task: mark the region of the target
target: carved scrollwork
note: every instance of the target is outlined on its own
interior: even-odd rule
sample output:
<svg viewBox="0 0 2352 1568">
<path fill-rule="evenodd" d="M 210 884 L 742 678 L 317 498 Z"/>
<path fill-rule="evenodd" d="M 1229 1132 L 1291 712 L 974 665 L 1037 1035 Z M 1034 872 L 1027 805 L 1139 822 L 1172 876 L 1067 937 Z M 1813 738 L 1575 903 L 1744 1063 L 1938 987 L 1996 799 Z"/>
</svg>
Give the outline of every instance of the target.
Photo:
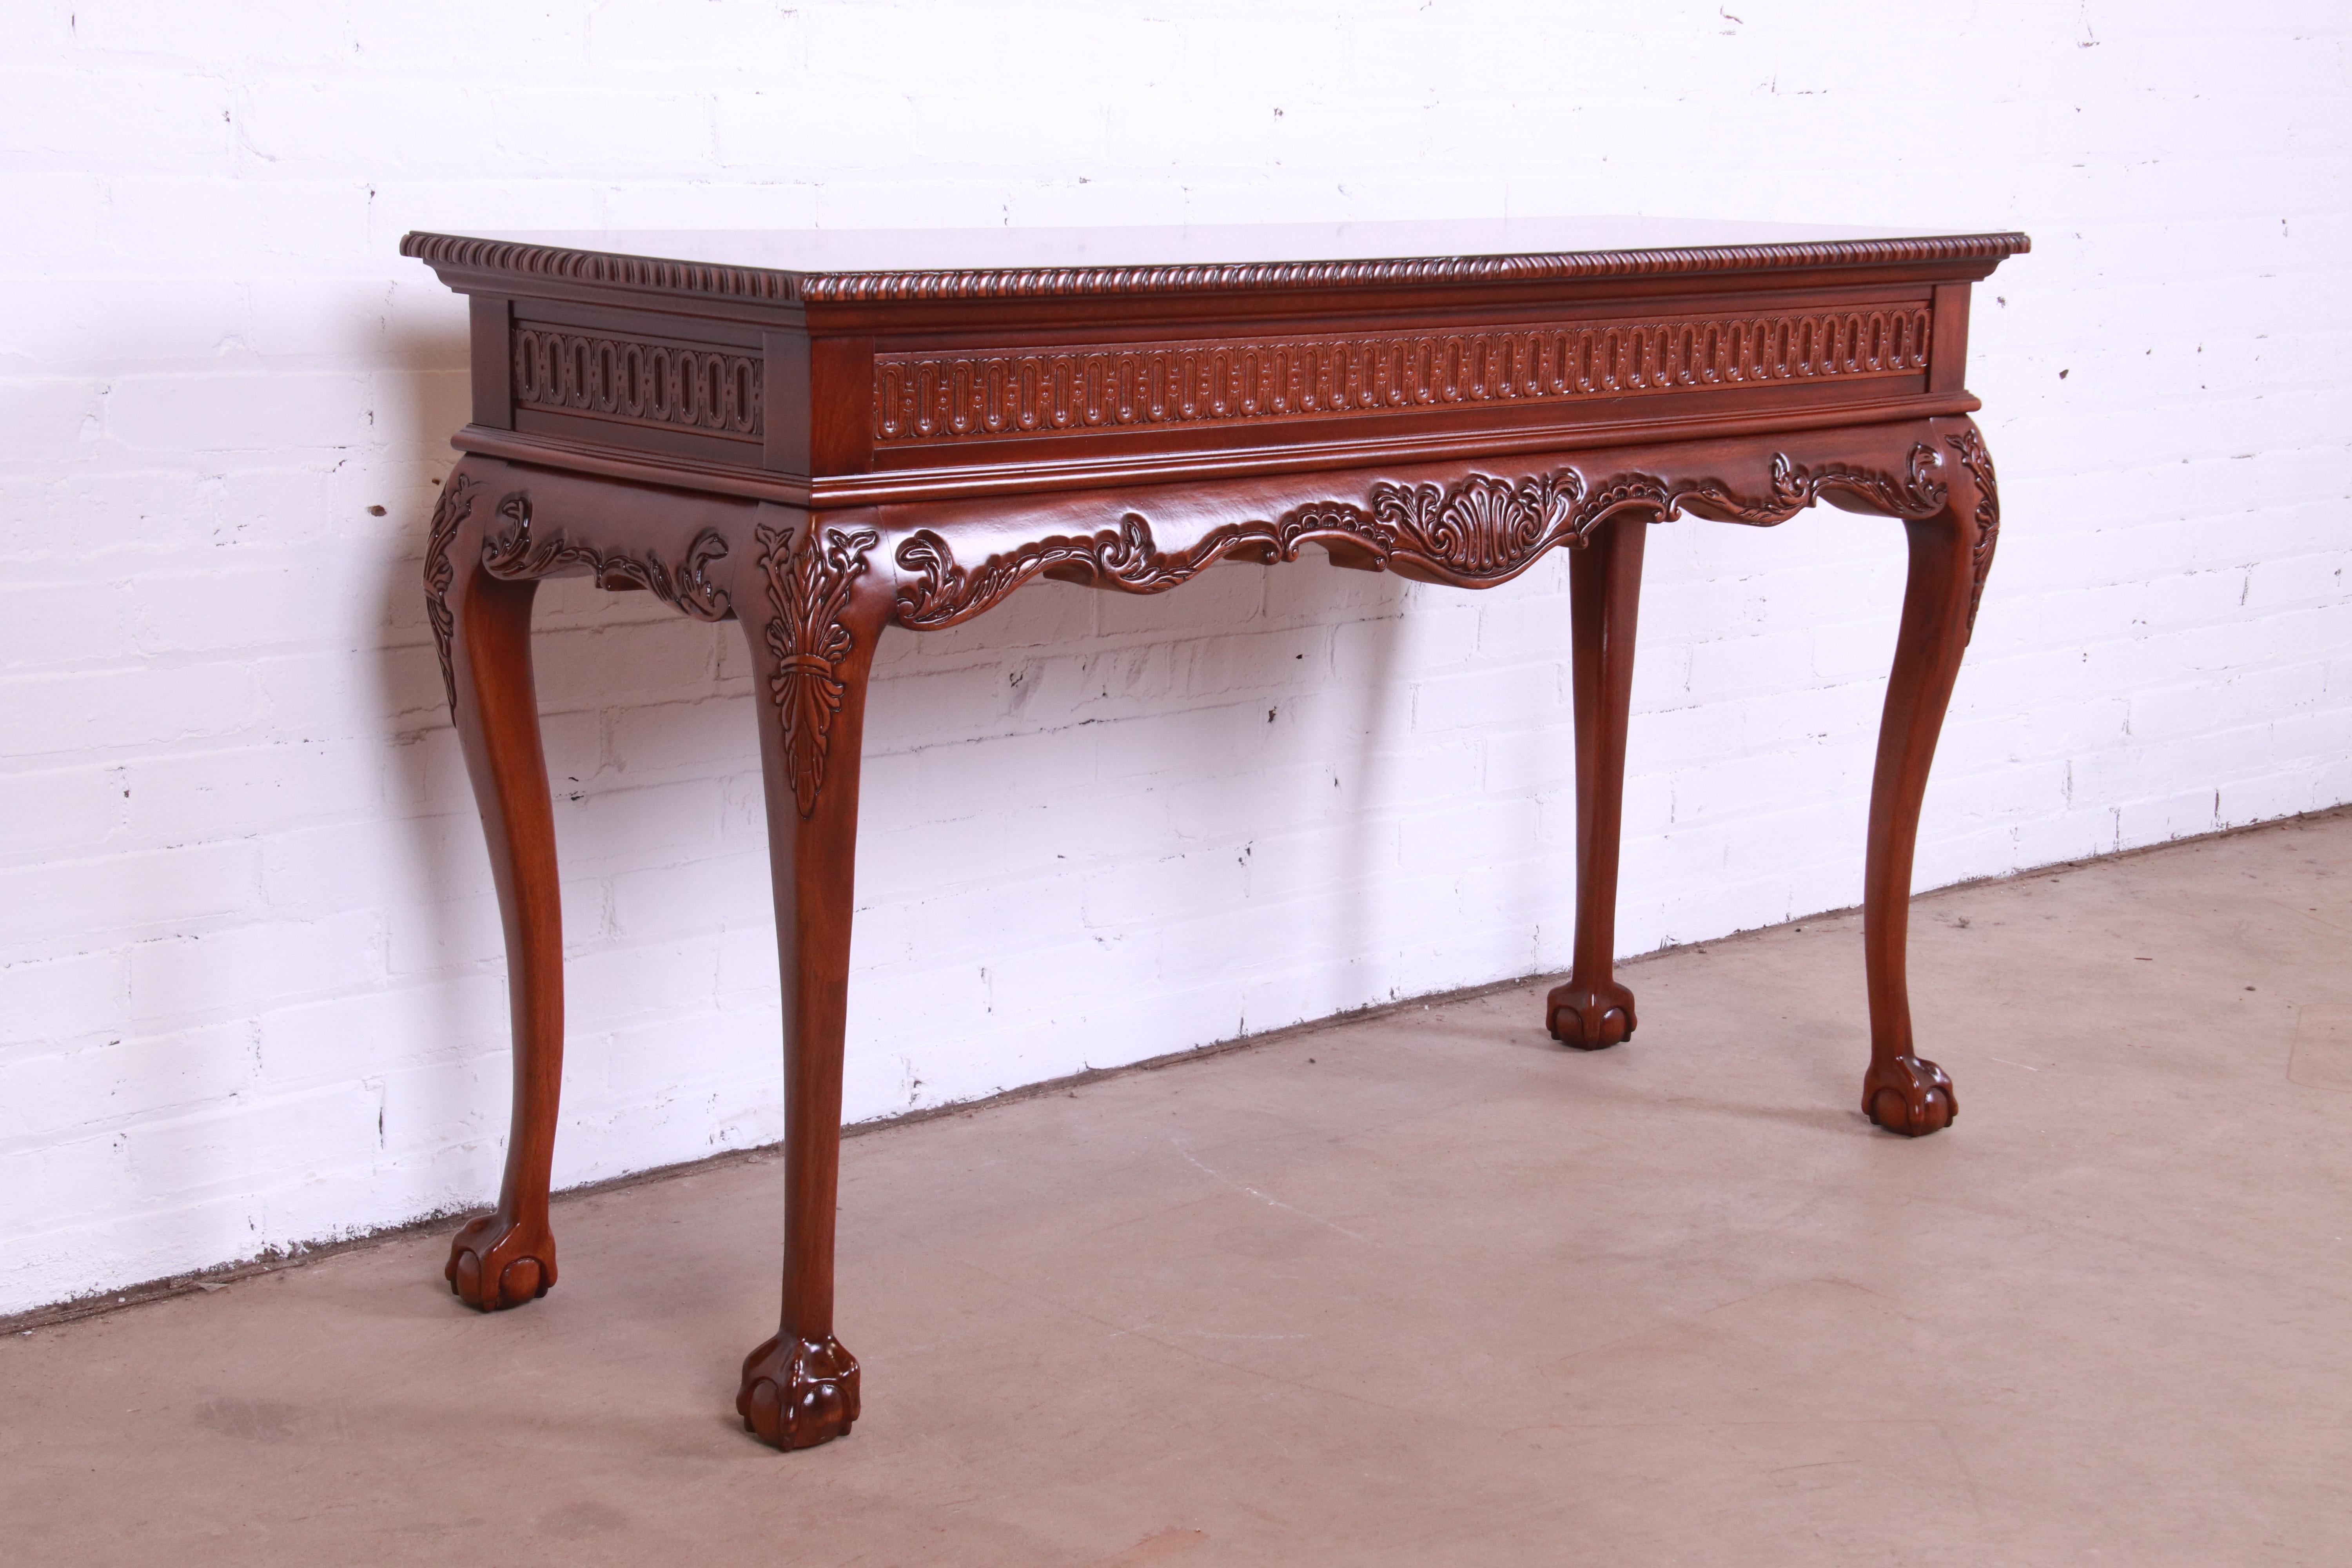
<svg viewBox="0 0 2352 1568">
<path fill-rule="evenodd" d="M 1865 509 L 1895 517 L 1915 518 L 1932 515 L 1943 507 L 1948 489 L 1935 475 L 1939 459 L 1930 446 L 1921 441 L 1911 447 L 1905 475 L 1899 477 L 1837 464 L 1811 469 L 1794 464 L 1784 453 L 1775 453 L 1770 468 L 1769 497 L 1760 502 L 1744 500 L 1717 482 L 1706 479 L 1677 489 L 1675 506 L 1717 520 L 1767 527 L 1783 522 L 1821 500 L 1844 496 L 1862 502 Z"/>
<path fill-rule="evenodd" d="M 637 553 L 573 542 L 559 530 L 535 533 L 530 499 L 526 490 L 503 497 L 496 510 L 499 527 L 484 538 L 481 564 L 489 574 L 506 580 L 539 579 L 569 567 L 584 567 L 604 589 L 643 588 L 698 620 L 715 621 L 725 618 L 732 610 L 728 592 L 710 578 L 709 568 L 729 553 L 726 538 L 716 529 L 705 529 L 689 543 L 683 562 L 674 568 L 651 548 Z"/>
<path fill-rule="evenodd" d="M 1947 437 L 1948 445 L 1957 452 L 1960 462 L 1977 484 L 1978 499 L 1972 516 L 1978 533 L 1971 551 L 1972 582 L 1966 629 L 1970 638 L 1997 544 L 2000 527 L 2000 505 L 1994 467 L 1979 431 L 1972 426 Z"/>
<path fill-rule="evenodd" d="M 854 581 L 866 570 L 866 554 L 879 541 L 873 529 L 822 529 L 812 523 L 792 534 L 767 523 L 756 530 L 757 565 L 763 577 L 772 615 L 765 626 L 765 644 L 775 664 L 768 692 L 778 711 L 787 771 L 802 817 L 812 816 L 824 779 L 832 729 L 846 694 L 840 669 L 854 649 L 856 638 L 845 622 Z"/>
<path fill-rule="evenodd" d="M 1188 548 L 1171 552 L 1158 549 L 1148 518 L 1129 511 L 1113 530 L 1033 541 L 968 569 L 957 563 L 944 536 L 920 530 L 901 543 L 896 559 L 908 574 L 898 594 L 898 619 L 911 629 L 937 629 L 978 615 L 1030 579 L 1047 573 L 1136 593 L 1166 592 L 1223 558 L 1238 554 L 1266 562 L 1295 560 L 1307 543 L 1337 544 L 1381 566 L 1408 566 L 1425 575 L 1466 586 L 1490 586 L 1517 575 L 1554 546 L 1581 544 L 1602 521 L 1627 509 L 1646 510 L 1665 520 L 1685 511 L 1755 525 L 1778 524 L 1824 497 L 1846 496 L 1869 509 L 1906 517 L 1928 516 L 1943 506 L 1947 488 L 1935 478 L 1937 456 L 1927 443 L 1916 443 L 1902 477 L 1843 465 L 1809 469 L 1776 453 L 1768 496 L 1748 498 L 1713 479 L 1675 481 L 1644 473 L 1622 474 L 1592 486 L 1574 468 L 1512 479 L 1475 472 L 1450 484 L 1375 482 L 1366 508 L 1338 500 L 1311 502 L 1269 521 L 1221 524 Z"/>
<path fill-rule="evenodd" d="M 481 482 L 461 472 L 449 477 L 436 503 L 430 523 L 423 569 L 428 618 L 435 637 L 439 664 L 453 718 L 457 703 L 452 647 L 456 622 L 446 596 L 455 580 L 455 568 L 450 557 L 451 547 L 481 487 Z"/>
</svg>

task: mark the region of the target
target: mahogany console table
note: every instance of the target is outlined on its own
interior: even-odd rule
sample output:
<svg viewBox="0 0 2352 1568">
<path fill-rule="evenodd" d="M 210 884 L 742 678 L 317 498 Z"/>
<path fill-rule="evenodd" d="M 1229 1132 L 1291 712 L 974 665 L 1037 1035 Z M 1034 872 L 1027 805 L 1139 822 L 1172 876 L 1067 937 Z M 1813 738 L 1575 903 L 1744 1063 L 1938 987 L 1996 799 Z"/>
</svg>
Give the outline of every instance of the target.
<svg viewBox="0 0 2352 1568">
<path fill-rule="evenodd" d="M 782 1448 L 843 1436 L 860 1413 L 859 1370 L 832 1324 L 835 1186 L 862 719 L 869 665 L 885 627 L 929 630 L 968 620 L 1039 575 L 1136 594 L 1172 589 L 1222 559 L 1288 562 L 1311 543 L 1341 565 L 1472 588 L 1509 581 L 1553 547 L 1570 547 L 1579 868 L 1572 978 L 1549 994 L 1549 1032 L 1582 1050 L 1620 1044 L 1635 1031 L 1635 999 L 1612 974 L 1621 790 L 1644 529 L 1678 513 L 1769 526 L 1819 500 L 1904 521 L 1910 563 L 1869 809 L 1864 932 L 1873 1047 L 1861 1104 L 1879 1127 L 1917 1136 L 1947 1126 L 1957 1106 L 1948 1076 L 1914 1052 L 1904 958 L 1916 824 L 1932 755 L 2000 527 L 1994 475 L 1963 380 L 1970 284 L 2029 245 L 2024 235 L 1770 229 L 1623 220 L 1080 231 L 784 232 L 482 237 L 411 233 L 401 247 L 470 299 L 473 416 L 432 521 L 424 570 L 428 609 L 494 867 L 509 959 L 516 1091 L 499 1205 L 457 1233 L 446 1273 L 459 1298 L 484 1311 L 528 1303 L 558 1278 L 547 1206 L 563 1033 L 556 861 L 527 634 L 536 581 L 567 572 L 654 594 L 695 618 L 740 621 L 755 668 L 782 976 L 788 1220 L 780 1330 L 745 1360 L 737 1405 L 748 1428 Z"/>
</svg>

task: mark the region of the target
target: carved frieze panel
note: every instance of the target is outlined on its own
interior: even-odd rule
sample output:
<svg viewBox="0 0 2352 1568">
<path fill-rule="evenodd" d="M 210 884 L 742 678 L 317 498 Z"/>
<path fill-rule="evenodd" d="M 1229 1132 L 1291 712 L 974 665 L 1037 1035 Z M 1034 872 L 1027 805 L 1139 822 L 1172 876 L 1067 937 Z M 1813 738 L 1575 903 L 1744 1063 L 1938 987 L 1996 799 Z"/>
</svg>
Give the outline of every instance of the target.
<svg viewBox="0 0 2352 1568">
<path fill-rule="evenodd" d="M 631 424 L 754 439 L 763 435 L 763 364 L 760 355 L 738 350 L 566 331 L 554 328 L 519 326 L 511 332 L 511 390 L 517 408 L 583 415 Z"/>
<path fill-rule="evenodd" d="M 1322 500 L 1286 510 L 1273 520 L 1225 522 L 1181 550 L 1161 550 L 1148 517 L 1130 510 L 1114 529 L 1031 541 L 969 567 L 957 562 L 948 539 L 929 529 L 909 535 L 896 552 L 904 574 L 895 605 L 899 624 L 917 629 L 942 628 L 978 615 L 1031 579 L 1049 572 L 1133 593 L 1158 593 L 1177 586 L 1221 559 L 1294 560 L 1308 542 L 1335 547 L 1358 559 L 1470 587 L 1507 581 L 1555 546 L 1581 544 L 1601 521 L 1631 508 L 1669 518 L 1685 510 L 1723 521 L 1761 525 L 1778 524 L 1826 496 L 1898 517 L 1924 517 L 1941 510 L 1948 497 L 1933 447 L 1915 442 L 1901 475 L 1844 465 L 1804 466 L 1776 453 L 1764 495 L 1743 494 L 1714 478 L 1675 479 L 1639 471 L 1592 480 L 1572 467 L 1512 479 L 1476 472 L 1451 484 L 1374 482 L 1365 503 Z"/>
<path fill-rule="evenodd" d="M 1507 326 L 1459 331 L 877 354 L 874 437 L 877 445 L 1027 437 L 1110 428 L 1211 426 L 1452 407 L 1475 407 L 1810 382 L 1916 375 L 1927 369 L 1931 312 L 1925 305 L 1714 319 Z"/>
</svg>

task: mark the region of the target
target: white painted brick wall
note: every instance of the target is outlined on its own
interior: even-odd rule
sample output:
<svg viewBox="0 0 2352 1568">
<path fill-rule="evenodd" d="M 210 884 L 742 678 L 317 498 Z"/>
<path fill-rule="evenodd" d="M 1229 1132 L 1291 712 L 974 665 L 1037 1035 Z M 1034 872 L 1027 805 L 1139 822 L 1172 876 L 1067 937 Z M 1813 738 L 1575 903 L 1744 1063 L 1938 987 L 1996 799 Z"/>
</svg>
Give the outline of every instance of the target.
<svg viewBox="0 0 2352 1568">
<path fill-rule="evenodd" d="M 462 305 L 394 248 L 406 227 L 1028 224 L 1596 212 L 2024 227 L 2037 245 L 1982 290 L 1971 345 L 2009 524 L 1927 805 L 1922 887 L 2322 806 L 2352 797 L 2351 401 L 2352 89 L 2341 3 L 1531 0 L 1219 0 L 775 5 L 695 0 L 369 5 L 16 0 L 0 25 L 0 1312 L 482 1201 L 495 1189 L 508 1097 L 501 952 L 485 861 L 418 600 L 415 557 L 465 394 Z M 1478 596 L 1327 569 L 1226 566 L 1177 596 L 1134 601 L 1046 584 L 970 627 L 887 647 L 872 706 L 848 1078 L 849 1115 L 864 1119 L 1416 994 L 1565 965 L 1573 876 L 1564 563 Z M 559 1180 L 574 1184 L 778 1135 L 775 994 L 749 684 L 736 634 L 569 582 L 545 591 L 539 651 L 564 863 L 572 1028 Z M 1685 522 L 1653 534 L 1628 795 L 1622 945 L 1643 951 L 1855 901 L 1872 740 L 1902 576 L 1899 529 L 1829 511 L 1765 532 Z"/>
</svg>

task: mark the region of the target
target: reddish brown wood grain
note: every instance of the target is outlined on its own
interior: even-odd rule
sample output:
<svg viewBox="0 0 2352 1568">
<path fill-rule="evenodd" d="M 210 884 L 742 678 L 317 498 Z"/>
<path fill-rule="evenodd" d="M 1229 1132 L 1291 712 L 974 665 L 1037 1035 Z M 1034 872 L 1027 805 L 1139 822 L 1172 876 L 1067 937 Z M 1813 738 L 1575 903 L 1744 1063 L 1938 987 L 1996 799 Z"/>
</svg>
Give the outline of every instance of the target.
<svg viewBox="0 0 2352 1568">
<path fill-rule="evenodd" d="M 499 1205 L 455 1237 L 446 1275 L 460 1299 L 487 1311 L 531 1301 L 557 1281 L 547 1202 L 562 1056 L 562 953 L 553 834 L 530 667 L 529 618 L 535 581 L 567 572 L 650 593 L 697 618 L 740 620 L 752 656 L 774 890 L 783 1024 L 787 1233 L 779 1329 L 742 1363 L 737 1413 L 762 1441 L 793 1449 L 846 1435 L 860 1413 L 860 1368 L 833 1331 L 833 1258 L 860 749 L 868 669 L 883 630 L 957 625 L 1043 575 L 1128 593 L 1165 593 L 1226 558 L 1279 563 L 1315 547 L 1342 564 L 1470 588 L 1507 583 L 1554 549 L 1571 549 L 1570 645 L 1575 700 L 1578 879 L 1573 972 L 1545 1006 L 1552 1036 L 1586 1050 L 1623 1043 L 1636 1027 L 1634 997 L 1612 974 L 1618 849 L 1643 539 L 1651 523 L 1685 514 L 1767 527 L 1818 501 L 1901 521 L 1911 563 L 1869 810 L 1864 941 L 1873 1045 L 1861 1104 L 1879 1127 L 1916 1136 L 1950 1124 L 1955 1089 L 1915 1048 L 1904 966 L 1912 858 L 1928 769 L 1999 535 L 1998 490 L 1962 375 L 1969 286 L 2024 240 L 1991 235 L 1497 255 L 1096 267 L 1034 265 L 811 273 L 457 237 L 412 236 L 404 247 L 474 296 L 475 411 L 427 539 L 426 604 L 491 855 L 509 948 L 517 1087 Z"/>
<path fill-rule="evenodd" d="M 748 1429 L 782 1449 L 810 1447 L 847 1433 L 860 1411 L 859 1365 L 832 1333 L 834 1238 L 861 737 L 867 677 L 879 631 L 890 614 L 890 579 L 871 570 L 879 535 L 866 518 L 855 514 L 812 515 L 763 507 L 748 567 L 738 575 L 737 604 L 758 608 L 744 617 L 756 685 L 770 696 L 769 720 L 761 726 L 784 1017 L 786 1232 L 782 1315 L 777 1334 L 752 1351 L 744 1363 L 736 1406 Z"/>
<path fill-rule="evenodd" d="M 1636 1029 L 1637 1015 L 1632 992 L 1613 979 L 1614 931 L 1624 768 L 1642 561 L 1651 516 L 1632 510 L 1613 518 L 1572 558 L 1570 586 L 1577 795 L 1577 907 L 1571 976 L 1547 997 L 1547 1022 L 1553 1037 L 1579 1049 L 1599 1049 L 1623 1042 Z"/>
<path fill-rule="evenodd" d="M 427 559 L 428 582 L 446 570 L 450 577 L 436 602 L 449 624 L 444 660 L 463 748 L 485 829 L 508 949 L 514 1056 L 512 1126 L 498 1209 L 458 1232 L 445 1272 L 452 1289 L 466 1303 L 486 1311 L 520 1305 L 544 1294 L 558 1279 L 547 1202 L 564 1041 L 561 920 L 551 806 L 542 751 L 528 636 L 535 582 L 499 582 L 482 569 L 474 551 L 490 509 L 480 481 L 463 468 L 445 483 Z"/>
</svg>

